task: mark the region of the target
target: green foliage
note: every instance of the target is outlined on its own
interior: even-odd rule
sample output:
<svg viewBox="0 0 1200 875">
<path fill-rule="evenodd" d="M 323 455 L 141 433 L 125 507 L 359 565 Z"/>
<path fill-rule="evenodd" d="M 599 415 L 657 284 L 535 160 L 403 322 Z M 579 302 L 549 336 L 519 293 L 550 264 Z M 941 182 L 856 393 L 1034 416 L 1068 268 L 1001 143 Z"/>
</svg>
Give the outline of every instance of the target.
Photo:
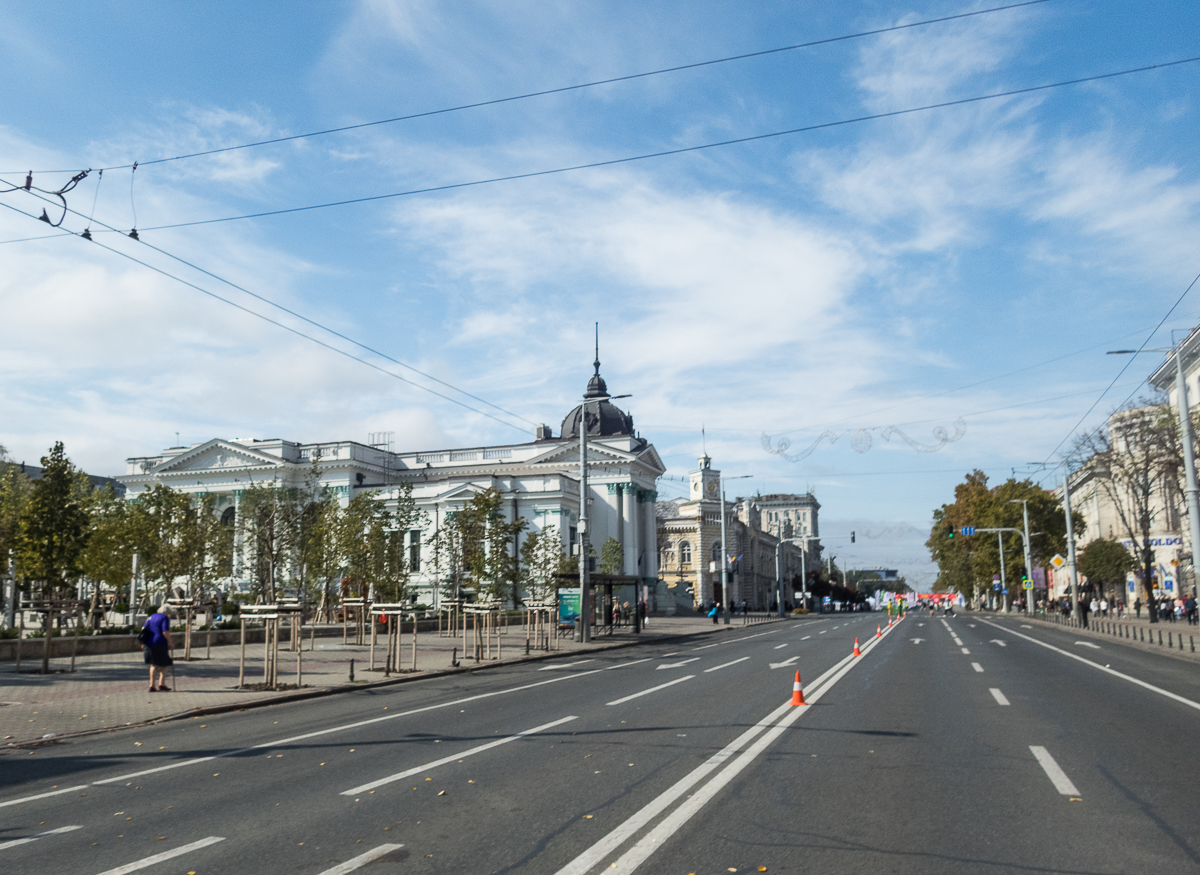
<svg viewBox="0 0 1200 875">
<path fill-rule="evenodd" d="M 610 535 L 601 547 L 599 567 L 602 574 L 617 575 L 622 573 L 624 562 L 624 549 L 620 541 Z"/>
<path fill-rule="evenodd" d="M 125 500 L 117 496 L 110 484 L 102 488 L 93 489 L 89 496 L 89 515 L 91 523 L 91 533 L 81 559 L 84 574 L 89 580 L 103 584 L 115 590 L 127 585 L 131 578 L 132 558 L 137 546 L 134 511 Z"/>
<path fill-rule="evenodd" d="M 478 494 L 459 510 L 447 515 L 434 540 L 439 573 L 444 574 L 444 584 L 449 595 L 455 596 L 464 591 L 473 592 L 479 601 L 508 600 L 515 602 L 519 571 L 518 559 L 513 548 L 514 541 L 527 525 L 527 520 L 519 518 L 511 522 L 506 521 L 502 509 L 503 495 L 494 488 Z"/>
<path fill-rule="evenodd" d="M 81 559 L 90 533 L 87 496 L 88 482 L 85 476 L 77 472 L 67 457 L 62 442 L 56 442 L 49 455 L 41 458 L 43 470 L 41 479 L 34 481 L 26 504 L 21 513 L 17 545 L 18 567 L 25 580 L 41 582 L 48 590 L 70 591 L 82 573 Z"/>
<path fill-rule="evenodd" d="M 1125 547 L 1115 540 L 1101 538 L 1092 541 L 1079 553 L 1078 570 L 1088 581 L 1103 591 L 1115 588 L 1123 591 L 1127 572 L 1137 567 L 1137 562 Z"/>
<path fill-rule="evenodd" d="M 32 482 L 28 476 L 9 460 L 3 446 L 0 446 L 0 570 L 7 572 L 10 552 L 16 553 L 19 549 L 20 531 L 20 521 L 27 505 L 32 488 Z"/>
<path fill-rule="evenodd" d="M 556 597 L 559 583 L 557 575 L 561 573 L 565 557 L 560 534 L 556 526 L 550 525 L 540 531 L 532 531 L 525 538 L 520 549 L 521 569 L 521 584 L 531 600 L 538 601 L 550 600 Z"/>
</svg>

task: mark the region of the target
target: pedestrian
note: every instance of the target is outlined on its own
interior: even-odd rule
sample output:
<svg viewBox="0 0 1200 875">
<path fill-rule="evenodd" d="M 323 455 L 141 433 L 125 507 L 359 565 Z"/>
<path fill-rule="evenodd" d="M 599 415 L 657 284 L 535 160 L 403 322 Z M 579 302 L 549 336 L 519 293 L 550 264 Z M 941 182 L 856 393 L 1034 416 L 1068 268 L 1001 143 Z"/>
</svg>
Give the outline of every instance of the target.
<svg viewBox="0 0 1200 875">
<path fill-rule="evenodd" d="M 1140 597 L 1135 598 L 1134 606 L 1136 618 L 1140 620 L 1140 614 L 1142 607 L 1142 602 Z"/>
<path fill-rule="evenodd" d="M 1184 606 L 1186 613 L 1187 621 L 1189 625 L 1196 625 L 1198 621 L 1197 610 L 1197 601 L 1195 595 L 1193 594 L 1187 597 L 1184 602 Z"/>
<path fill-rule="evenodd" d="M 158 612 L 150 616 L 144 624 L 141 639 L 143 647 L 145 663 L 150 666 L 148 692 L 163 691 L 171 691 L 165 684 L 165 668 L 173 665 L 172 653 L 174 646 L 169 632 L 170 620 L 170 607 L 164 603 Z"/>
<path fill-rule="evenodd" d="M 1084 599 L 1079 601 L 1080 614 L 1083 628 L 1089 628 L 1088 617 L 1089 613 L 1092 611 L 1095 603 L 1094 599 L 1089 602 L 1088 600 Z"/>
<path fill-rule="evenodd" d="M 1100 613 L 1102 617 L 1107 618 L 1108 616 L 1108 602 L 1106 598 L 1101 598 L 1100 603 Z"/>
<path fill-rule="evenodd" d="M 714 600 L 708 615 L 712 620 L 713 624 L 717 624 L 718 620 L 717 616 L 719 611 L 718 603 Z"/>
</svg>

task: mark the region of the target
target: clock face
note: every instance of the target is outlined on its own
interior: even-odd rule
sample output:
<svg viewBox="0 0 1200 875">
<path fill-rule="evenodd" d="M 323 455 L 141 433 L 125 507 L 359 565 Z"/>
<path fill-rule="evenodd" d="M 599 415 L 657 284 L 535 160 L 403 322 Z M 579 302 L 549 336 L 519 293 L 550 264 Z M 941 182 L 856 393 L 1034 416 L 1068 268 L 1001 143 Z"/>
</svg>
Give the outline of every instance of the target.
<svg viewBox="0 0 1200 875">
<path fill-rule="evenodd" d="M 709 495 L 715 496 L 717 492 L 717 483 L 714 481 L 709 481 L 707 485 L 707 491 Z"/>
</svg>

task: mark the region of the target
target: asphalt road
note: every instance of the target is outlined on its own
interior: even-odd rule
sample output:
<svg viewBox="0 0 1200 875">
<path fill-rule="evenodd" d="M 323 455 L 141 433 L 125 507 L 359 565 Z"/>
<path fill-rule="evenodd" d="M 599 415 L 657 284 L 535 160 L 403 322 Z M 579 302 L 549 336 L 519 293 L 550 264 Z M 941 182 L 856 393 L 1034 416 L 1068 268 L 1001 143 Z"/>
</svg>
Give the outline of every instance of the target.
<svg viewBox="0 0 1200 875">
<path fill-rule="evenodd" d="M 877 615 L 846 615 L 731 629 L 719 636 L 495 670 L 73 740 L 0 756 L 0 868 L 6 873 L 238 873 L 445 872 L 616 873 L 831 872 L 1187 872 L 1200 866 L 1195 770 L 1200 683 L 1193 665 L 1110 644 L 1084 646 L 1063 631 L 971 614 L 944 620 L 914 614 L 876 640 Z M 800 669 L 809 706 L 790 706 L 792 679 Z M 864 655 L 850 655 L 856 635 Z"/>
</svg>

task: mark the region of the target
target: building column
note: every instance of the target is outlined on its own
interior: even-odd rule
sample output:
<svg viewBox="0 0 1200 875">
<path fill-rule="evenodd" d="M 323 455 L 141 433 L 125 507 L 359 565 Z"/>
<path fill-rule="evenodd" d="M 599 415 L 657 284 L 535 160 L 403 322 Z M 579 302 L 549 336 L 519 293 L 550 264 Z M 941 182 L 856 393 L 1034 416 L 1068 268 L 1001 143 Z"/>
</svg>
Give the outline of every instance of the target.
<svg viewBox="0 0 1200 875">
<path fill-rule="evenodd" d="M 623 552 L 623 574 L 634 576 L 639 576 L 637 559 L 638 559 L 639 526 L 638 521 L 638 488 L 633 484 L 624 484 L 624 492 L 622 498 L 621 524 Z"/>
</svg>

